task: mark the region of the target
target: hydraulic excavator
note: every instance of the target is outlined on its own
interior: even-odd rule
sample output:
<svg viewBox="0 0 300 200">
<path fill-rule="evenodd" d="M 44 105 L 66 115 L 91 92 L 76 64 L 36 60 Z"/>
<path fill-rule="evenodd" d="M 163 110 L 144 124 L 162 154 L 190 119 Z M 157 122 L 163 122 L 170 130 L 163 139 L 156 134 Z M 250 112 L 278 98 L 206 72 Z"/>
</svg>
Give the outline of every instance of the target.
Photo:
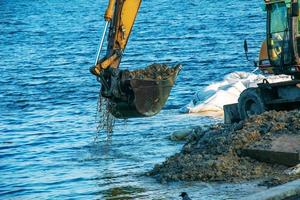
<svg viewBox="0 0 300 200">
<path fill-rule="evenodd" d="M 158 76 L 161 78 L 140 76 L 133 76 L 129 70 L 120 70 L 119 67 L 121 60 L 139 9 L 142 1 L 140 0 L 109 0 L 109 2 L 104 17 L 106 22 L 97 55 L 95 65 L 90 68 L 90 72 L 96 76 L 98 81 L 101 83 L 101 95 L 109 100 L 109 112 L 117 118 L 122 118 L 145 117 L 152 116 L 158 113 L 162 108 L 166 102 L 170 93 L 172 87 L 178 74 L 181 69 L 181 65 L 177 65 L 172 68 L 157 69 L 157 73 L 162 73 L 163 70 L 166 76 Z M 106 54 L 103 58 L 99 59 L 102 48 L 108 27 L 109 29 L 107 40 L 107 49 Z"/>
<path fill-rule="evenodd" d="M 259 55 L 259 60 L 255 62 L 255 66 L 265 73 L 278 75 L 282 74 L 291 76 L 293 80 L 274 83 L 269 83 L 267 79 L 264 79 L 262 83 L 258 84 L 258 87 L 248 88 L 240 94 L 237 104 L 225 105 L 224 108 L 224 119 L 225 123 L 230 123 L 238 121 L 263 112 L 269 110 L 283 110 L 300 109 L 300 26 L 299 7 L 300 1 L 296 0 L 264 0 L 264 9 L 267 15 L 266 20 L 266 39 L 262 44 Z M 245 42 L 245 52 L 248 52 L 247 42 Z"/>
</svg>

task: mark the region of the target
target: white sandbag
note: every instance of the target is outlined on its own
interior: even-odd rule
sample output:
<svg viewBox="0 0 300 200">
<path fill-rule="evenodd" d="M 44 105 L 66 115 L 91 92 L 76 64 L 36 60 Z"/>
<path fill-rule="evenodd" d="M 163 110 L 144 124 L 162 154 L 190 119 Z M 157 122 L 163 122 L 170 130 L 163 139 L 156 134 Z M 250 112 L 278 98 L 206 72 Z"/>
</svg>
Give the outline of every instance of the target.
<svg viewBox="0 0 300 200">
<path fill-rule="evenodd" d="M 273 75 L 267 77 L 260 74 L 258 75 L 253 73 L 243 72 L 234 72 L 225 76 L 223 80 L 219 82 L 213 83 L 206 87 L 201 91 L 197 91 L 190 103 L 180 109 L 180 112 L 187 113 L 198 113 L 209 116 L 212 115 L 223 115 L 223 106 L 227 104 L 237 103 L 239 96 L 244 89 L 251 87 L 257 87 L 257 83 L 262 83 L 263 79 L 267 79 L 271 83 L 283 81 L 291 80 L 290 76 L 282 75 L 277 76 Z"/>
</svg>

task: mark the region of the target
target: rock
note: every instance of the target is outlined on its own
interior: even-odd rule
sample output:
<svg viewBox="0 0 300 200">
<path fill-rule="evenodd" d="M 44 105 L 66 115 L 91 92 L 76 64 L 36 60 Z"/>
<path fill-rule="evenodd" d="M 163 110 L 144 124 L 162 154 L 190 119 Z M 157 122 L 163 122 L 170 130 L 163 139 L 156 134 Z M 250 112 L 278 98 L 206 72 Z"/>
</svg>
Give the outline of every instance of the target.
<svg viewBox="0 0 300 200">
<path fill-rule="evenodd" d="M 175 141 L 187 141 L 189 137 L 193 132 L 193 129 L 183 129 L 185 130 L 176 131 L 172 133 L 169 137 L 170 140 Z"/>
</svg>

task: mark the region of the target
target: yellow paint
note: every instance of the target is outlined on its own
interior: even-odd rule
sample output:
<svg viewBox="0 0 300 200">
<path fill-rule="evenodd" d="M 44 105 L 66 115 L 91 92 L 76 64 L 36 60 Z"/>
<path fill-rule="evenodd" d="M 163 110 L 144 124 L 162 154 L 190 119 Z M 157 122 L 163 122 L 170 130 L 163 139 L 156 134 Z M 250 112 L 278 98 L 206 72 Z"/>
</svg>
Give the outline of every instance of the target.
<svg viewBox="0 0 300 200">
<path fill-rule="evenodd" d="M 117 39 L 118 41 L 121 45 L 121 49 L 124 49 L 126 45 L 133 26 L 135 19 L 141 3 L 141 0 L 125 0 L 123 6 L 121 13 L 120 12 L 121 18 L 119 26 L 119 33 Z"/>
<path fill-rule="evenodd" d="M 267 45 L 266 41 L 264 41 L 261 46 L 260 50 L 259 59 L 260 62 L 266 60 L 268 60 Z"/>
<path fill-rule="evenodd" d="M 112 68 L 118 68 L 120 63 L 122 54 L 124 51 L 130 35 L 133 26 L 140 6 L 142 0 L 110 0 L 105 14 L 105 20 L 109 21 L 111 20 L 113 31 L 111 31 L 115 34 L 110 34 L 108 39 L 110 43 L 112 48 L 108 49 L 109 55 L 99 61 L 95 68 L 98 68 L 95 71 L 100 73 L 103 69 Z"/>
<path fill-rule="evenodd" d="M 101 69 L 106 69 L 120 57 L 116 54 L 113 54 L 113 55 L 106 59 L 100 60 L 102 61 L 98 63 L 96 67 L 96 68 Z"/>
<path fill-rule="evenodd" d="M 272 66 L 268 67 L 262 65 L 264 61 L 269 60 L 267 48 L 267 41 L 265 40 L 262 44 L 260 49 L 259 60 L 259 64 L 262 68 L 260 69 L 262 70 L 266 73 L 273 74 L 273 68 Z M 272 50 L 271 55 L 274 56 L 275 56 L 274 50 Z"/>
<path fill-rule="evenodd" d="M 111 21 L 112 17 L 113 17 L 114 11 L 115 0 L 109 0 L 109 3 L 106 10 L 104 17 L 106 21 Z"/>
</svg>

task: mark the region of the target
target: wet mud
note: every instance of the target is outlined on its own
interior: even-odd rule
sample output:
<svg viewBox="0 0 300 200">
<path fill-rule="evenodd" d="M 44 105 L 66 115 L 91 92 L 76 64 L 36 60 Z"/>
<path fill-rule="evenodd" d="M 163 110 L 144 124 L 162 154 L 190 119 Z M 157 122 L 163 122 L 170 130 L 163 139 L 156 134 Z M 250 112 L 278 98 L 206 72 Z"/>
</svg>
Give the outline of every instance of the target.
<svg viewBox="0 0 300 200">
<path fill-rule="evenodd" d="M 262 180 L 261 185 L 273 186 L 287 182 L 296 179 L 300 178 L 300 174 L 293 174 L 289 175 L 284 172 L 289 168 L 283 165 L 271 164 L 257 161 L 248 157 L 242 156 L 242 149 L 257 145 L 261 148 L 269 148 L 271 139 L 284 135 L 300 135 L 300 111 L 292 111 L 288 112 L 282 111 L 278 112 L 274 111 L 270 111 L 263 114 L 232 125 L 218 124 L 210 126 L 194 128 L 190 135 L 188 136 L 188 140 L 180 152 L 168 158 L 162 164 L 158 164 L 147 174 L 158 179 L 159 181 L 164 182 L 175 180 L 196 181 L 212 181 L 237 182 L 251 180 Z"/>
<path fill-rule="evenodd" d="M 126 74 L 127 72 L 126 76 L 130 78 L 128 79 L 134 79 L 153 80 L 163 80 L 167 79 L 175 73 L 176 73 L 175 65 L 175 67 L 169 67 L 169 66 L 165 64 L 160 64 L 154 63 L 144 68 L 146 69 L 140 69 L 132 71 L 127 71 Z"/>
</svg>

